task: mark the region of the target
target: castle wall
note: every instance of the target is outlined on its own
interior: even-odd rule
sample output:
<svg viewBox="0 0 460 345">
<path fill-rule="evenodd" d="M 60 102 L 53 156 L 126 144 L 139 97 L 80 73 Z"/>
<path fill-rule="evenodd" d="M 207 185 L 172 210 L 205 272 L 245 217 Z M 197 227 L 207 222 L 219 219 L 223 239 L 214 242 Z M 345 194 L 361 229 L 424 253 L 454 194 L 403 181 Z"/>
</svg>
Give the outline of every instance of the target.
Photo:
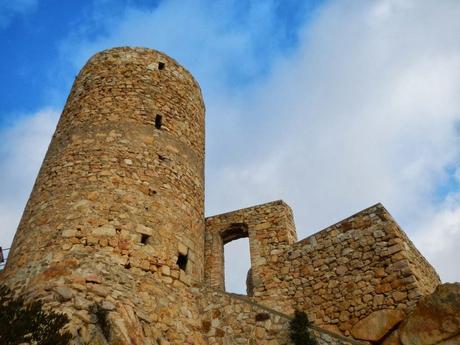
<svg viewBox="0 0 460 345">
<path fill-rule="evenodd" d="M 312 320 L 316 324 L 347 335 L 354 324 L 375 310 L 395 308 L 406 311 L 412 308 L 421 295 L 431 293 L 440 282 L 439 278 L 435 271 L 417 250 L 383 206 L 378 204 L 325 229 L 305 239 L 294 244 L 284 252 L 275 256 L 264 266 L 263 273 L 264 281 L 254 291 L 255 301 L 290 314 L 295 307 L 307 311 Z"/>
<path fill-rule="evenodd" d="M 224 279 L 224 244 L 238 238 L 249 237 L 249 242 L 252 272 L 252 280 L 255 287 L 262 284 L 263 269 L 274 252 L 281 252 L 296 240 L 296 235 L 292 212 L 288 205 L 281 201 L 277 201 L 265 204 L 206 218 L 205 253 L 205 282 L 212 287 L 224 290 L 225 286 Z"/>
<path fill-rule="evenodd" d="M 203 304 L 203 330 L 207 336 L 209 345 L 224 345 L 228 344 L 237 345 L 250 345 L 254 344 L 275 345 L 291 345 L 289 338 L 289 323 L 292 318 L 253 302 L 246 297 L 233 294 L 227 294 L 222 291 L 213 289 L 206 288 L 202 290 L 206 297 Z M 309 330 L 311 335 L 317 339 L 318 345 L 364 345 L 365 343 L 336 335 L 318 327 L 311 327 Z"/>
<path fill-rule="evenodd" d="M 303 240 L 294 243 L 295 231 L 292 215 L 288 206 L 279 201 L 206 218 L 206 269 L 209 273 L 206 280 L 212 287 L 223 288 L 223 273 L 222 234 L 236 222 L 248 224 L 254 287 L 252 300 L 289 315 L 297 308 L 304 309 L 315 324 L 346 335 L 354 324 L 374 311 L 387 308 L 410 309 L 421 296 L 431 293 L 440 282 L 438 275 L 418 251 L 383 206 L 379 204 L 362 211 Z"/>
</svg>

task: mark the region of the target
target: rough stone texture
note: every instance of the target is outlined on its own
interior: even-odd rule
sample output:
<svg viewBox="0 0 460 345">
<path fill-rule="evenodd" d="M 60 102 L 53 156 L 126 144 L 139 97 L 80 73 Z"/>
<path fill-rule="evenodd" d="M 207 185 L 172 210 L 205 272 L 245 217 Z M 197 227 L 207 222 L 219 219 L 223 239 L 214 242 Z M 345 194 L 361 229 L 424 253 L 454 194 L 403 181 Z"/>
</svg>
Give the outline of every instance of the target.
<svg viewBox="0 0 460 345">
<path fill-rule="evenodd" d="M 440 282 L 438 275 L 418 251 L 383 206 L 378 204 L 362 211 L 303 240 L 295 243 L 296 235 L 291 210 L 283 201 L 274 202 L 206 218 L 205 279 L 209 285 L 218 288 L 224 288 L 223 245 L 231 238 L 249 237 L 254 300 L 286 314 L 292 314 L 295 307 L 308 311 L 310 317 L 315 324 L 348 336 L 353 325 L 376 310 L 396 308 L 405 311 L 413 307 L 421 296 L 431 293 Z"/>
<path fill-rule="evenodd" d="M 115 48 L 97 54 L 90 59 L 76 78 L 17 231 L 4 274 L 3 280 L 18 293 L 23 293 L 33 298 L 45 297 L 49 307 L 58 307 L 73 318 L 72 331 L 87 343 L 100 337 L 87 306 L 110 302 L 116 307 L 109 315 L 114 321 L 115 343 L 153 344 L 157 338 L 175 344 L 185 344 L 188 336 L 196 338 L 196 343 L 204 342 L 199 320 L 200 313 L 188 288 L 192 281 L 202 282 L 204 242 L 204 105 L 198 84 L 189 73 L 172 59 L 154 50 L 139 48 Z M 186 248 L 188 261 L 184 271 L 177 266 L 178 254 Z M 156 126 L 156 115 L 161 116 L 161 129 Z M 165 63 L 161 70 L 159 63 Z"/>
<path fill-rule="evenodd" d="M 210 345 L 244 345 L 248 344 L 251 345 L 261 344 L 268 345 L 284 345 L 291 344 L 288 335 L 288 330 L 290 318 L 288 316 L 254 302 L 250 299 L 244 296 L 232 294 L 227 294 L 220 290 L 206 288 L 202 291 L 209 297 L 203 303 L 204 316 L 203 317 L 203 330 L 207 333 L 208 339 Z M 364 345 L 365 343 L 340 336 L 317 327 L 310 328 L 311 334 L 315 336 L 319 345 Z"/>
<path fill-rule="evenodd" d="M 379 310 L 372 313 L 365 318 L 356 323 L 351 330 L 351 334 L 354 338 L 364 340 L 375 341 L 379 341 L 405 317 L 405 313 L 401 310 L 389 309 L 384 310 Z"/>
<path fill-rule="evenodd" d="M 281 253 L 297 240 L 292 212 L 289 206 L 281 200 L 265 204 L 206 218 L 205 255 L 205 280 L 212 288 L 225 289 L 224 274 L 224 253 L 223 246 L 230 241 L 248 236 L 251 256 L 251 271 L 253 288 L 256 292 L 258 286 L 263 284 L 262 276 L 270 260 L 276 260 L 277 253 Z"/>
<path fill-rule="evenodd" d="M 400 328 L 400 336 L 401 342 L 405 345 L 428 345 L 441 343 L 443 341 L 447 343 L 454 341 L 453 338 L 459 339 L 460 333 L 460 283 L 455 283 L 451 284 L 447 283 L 439 286 L 433 294 L 422 298 Z"/>
<path fill-rule="evenodd" d="M 382 345 L 401 345 L 401 343 L 399 339 L 399 330 L 397 329 L 395 330 L 383 340 Z"/>
<path fill-rule="evenodd" d="M 42 299 L 46 307 L 67 313 L 72 320 L 68 327 L 73 335 L 73 344 L 144 344 L 148 345 L 261 344 L 276 345 L 287 344 L 287 323 L 295 307 L 306 311 L 315 325 L 312 329 L 321 345 L 363 344 L 330 332 L 348 335 L 355 324 L 375 311 L 386 309 L 410 310 L 421 296 L 431 293 L 439 283 L 438 276 L 383 207 L 378 204 L 298 242 L 291 209 L 282 200 L 206 218 L 204 216 L 204 105 L 198 84 L 186 70 L 164 54 L 150 49 L 124 47 L 103 51 L 90 59 L 76 78 L 16 233 L 5 270 L 0 275 L 0 281 L 29 300 Z M 248 237 L 251 251 L 250 297 L 244 298 L 224 293 L 224 244 L 242 237 Z M 108 311 L 109 334 L 103 333 L 96 307 Z"/>
</svg>

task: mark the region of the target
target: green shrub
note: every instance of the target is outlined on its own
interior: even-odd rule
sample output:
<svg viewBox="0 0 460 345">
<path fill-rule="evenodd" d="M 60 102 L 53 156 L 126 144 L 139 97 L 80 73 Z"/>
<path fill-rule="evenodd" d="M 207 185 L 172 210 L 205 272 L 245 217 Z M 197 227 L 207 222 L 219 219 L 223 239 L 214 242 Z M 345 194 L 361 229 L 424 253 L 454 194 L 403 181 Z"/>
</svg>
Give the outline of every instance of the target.
<svg viewBox="0 0 460 345">
<path fill-rule="evenodd" d="M 293 318 L 290 322 L 290 337 L 295 345 L 317 345 L 317 342 L 314 336 L 310 335 L 309 329 L 310 325 L 310 321 L 309 321 L 306 313 L 302 311 L 296 310 Z"/>
<path fill-rule="evenodd" d="M 108 317 L 109 312 L 108 311 L 103 309 L 99 304 L 95 304 L 91 306 L 91 311 L 96 317 L 98 326 L 99 326 L 106 340 L 110 339 L 111 330 L 110 323 Z"/>
<path fill-rule="evenodd" d="M 42 309 L 43 305 L 40 301 L 26 304 L 22 297 L 14 298 L 10 290 L 4 286 L 0 286 L 0 344 L 5 345 L 17 345 L 23 343 L 27 343 L 39 345 L 68 345 L 72 335 L 68 332 L 61 332 L 62 327 L 70 321 L 66 315 L 53 312 L 47 312 Z"/>
</svg>

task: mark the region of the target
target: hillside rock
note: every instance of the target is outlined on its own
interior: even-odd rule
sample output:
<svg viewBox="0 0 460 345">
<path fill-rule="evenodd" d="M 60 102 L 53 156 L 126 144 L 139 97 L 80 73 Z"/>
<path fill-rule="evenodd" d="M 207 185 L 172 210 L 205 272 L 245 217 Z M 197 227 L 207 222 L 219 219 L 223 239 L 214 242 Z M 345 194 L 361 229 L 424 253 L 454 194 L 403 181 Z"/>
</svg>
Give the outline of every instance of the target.
<svg viewBox="0 0 460 345">
<path fill-rule="evenodd" d="M 460 333 L 460 283 L 447 283 L 437 287 L 434 293 L 421 299 L 414 310 L 408 317 L 400 328 L 400 339 L 403 345 L 420 345 L 443 344 L 450 344 Z"/>
</svg>

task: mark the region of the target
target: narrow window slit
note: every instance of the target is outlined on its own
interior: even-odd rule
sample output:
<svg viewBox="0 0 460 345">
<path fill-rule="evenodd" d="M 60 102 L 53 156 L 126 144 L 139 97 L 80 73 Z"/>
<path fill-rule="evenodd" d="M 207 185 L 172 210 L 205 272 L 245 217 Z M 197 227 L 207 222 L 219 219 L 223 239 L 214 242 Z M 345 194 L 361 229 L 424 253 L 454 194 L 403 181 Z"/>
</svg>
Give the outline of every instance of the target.
<svg viewBox="0 0 460 345">
<path fill-rule="evenodd" d="M 181 270 L 185 271 L 186 269 L 187 264 L 188 260 L 188 255 L 186 255 L 179 253 L 178 256 L 177 264 Z"/>
<path fill-rule="evenodd" d="M 265 321 L 269 319 L 270 319 L 270 315 L 267 313 L 258 313 L 257 315 L 256 313 L 255 320 L 259 322 L 261 321 Z"/>
<path fill-rule="evenodd" d="M 162 123 L 162 116 L 157 114 L 155 118 L 155 126 L 157 129 L 161 129 Z"/>
<path fill-rule="evenodd" d="M 145 234 L 141 234 L 141 243 L 143 244 L 147 244 L 147 242 L 150 237 L 150 236 Z"/>
<path fill-rule="evenodd" d="M 159 62 L 158 64 L 158 68 L 159 70 L 163 70 L 165 67 L 165 63 L 163 62 Z"/>
</svg>

